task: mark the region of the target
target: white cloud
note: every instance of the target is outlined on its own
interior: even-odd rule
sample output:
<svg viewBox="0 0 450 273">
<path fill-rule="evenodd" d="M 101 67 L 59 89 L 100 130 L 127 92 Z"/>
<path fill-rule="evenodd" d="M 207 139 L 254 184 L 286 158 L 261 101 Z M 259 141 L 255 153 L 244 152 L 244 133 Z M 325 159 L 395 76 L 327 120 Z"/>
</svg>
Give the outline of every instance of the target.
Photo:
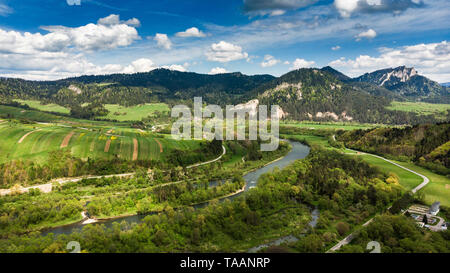
<svg viewBox="0 0 450 273">
<path fill-rule="evenodd" d="M 286 12 L 285 10 L 277 9 L 278 10 L 274 10 L 270 12 L 270 16 L 279 16 L 285 14 Z"/>
<path fill-rule="evenodd" d="M 423 1 L 419 0 L 335 0 L 334 5 L 342 17 L 351 17 L 352 13 L 359 12 L 366 13 L 387 12 L 391 12 L 397 14 L 410 8 L 416 8 L 424 6 Z"/>
<path fill-rule="evenodd" d="M 342 48 L 338 45 L 336 46 L 335 46 L 331 48 L 333 51 L 337 51 L 341 49 Z"/>
<path fill-rule="evenodd" d="M 212 75 L 219 74 L 229 73 L 225 68 L 219 67 L 214 67 L 216 68 L 212 68 L 208 74 Z"/>
<path fill-rule="evenodd" d="M 140 22 L 137 18 L 133 18 L 126 21 L 124 21 L 120 20 L 120 16 L 118 15 L 112 14 L 104 18 L 99 19 L 98 22 L 99 25 L 107 25 L 105 26 L 113 25 L 122 24 L 138 27 L 140 26 Z"/>
<path fill-rule="evenodd" d="M 186 64 L 182 65 L 175 64 L 167 66 L 162 66 L 162 68 L 163 68 L 176 71 L 185 72 L 187 71 L 186 66 L 187 66 Z"/>
<path fill-rule="evenodd" d="M 264 68 L 273 66 L 279 63 L 281 61 L 279 60 L 278 60 L 274 57 L 270 55 L 265 55 L 263 62 L 260 63 L 261 67 L 263 67 Z"/>
<path fill-rule="evenodd" d="M 377 35 L 376 31 L 372 29 L 369 29 L 369 30 L 362 32 L 355 36 L 356 40 L 359 41 L 363 38 L 372 39 L 376 37 Z"/>
<path fill-rule="evenodd" d="M 5 77 L 18 77 L 30 80 L 51 80 L 84 75 L 103 75 L 119 73 L 123 73 L 130 74 L 135 73 L 148 72 L 158 68 L 164 68 L 183 72 L 187 71 L 186 65 L 176 65 L 178 64 L 160 66 L 156 65 L 151 59 L 145 58 L 141 58 L 131 62 L 127 65 L 117 64 L 96 65 L 88 61 L 83 55 L 75 55 L 67 53 L 59 53 L 45 54 L 41 54 L 29 56 L 15 55 L 12 58 L 5 55 L 0 55 L 0 76 Z M 13 69 L 13 73 L 3 71 L 7 71 Z"/>
<path fill-rule="evenodd" d="M 205 37 L 206 35 L 201 31 L 197 28 L 196 27 L 191 27 L 193 28 L 186 29 L 184 32 L 180 32 L 176 33 L 176 36 L 179 37 Z"/>
<path fill-rule="evenodd" d="M 172 43 L 168 37 L 167 34 L 163 34 L 157 33 L 154 38 L 155 42 L 156 40 L 157 42 L 158 47 L 163 48 L 167 50 L 170 50 L 172 46 Z"/>
<path fill-rule="evenodd" d="M 100 25 L 91 23 L 91 24 L 76 28 L 72 28 L 61 26 L 53 26 L 43 27 L 43 29 L 52 32 L 47 35 L 55 34 L 59 34 L 61 38 L 64 35 L 68 37 L 70 42 L 68 45 L 72 45 L 80 50 L 87 51 L 94 51 L 110 49 L 127 46 L 140 39 L 140 38 L 136 29 L 125 24 L 107 25 Z"/>
<path fill-rule="evenodd" d="M 335 0 L 334 4 L 337 9 L 343 18 L 344 17 L 349 17 L 354 10 L 358 7 L 358 4 L 359 0 Z"/>
<path fill-rule="evenodd" d="M 13 11 L 10 7 L 4 4 L 0 3 L 0 16 L 6 16 L 12 13 Z"/>
<path fill-rule="evenodd" d="M 41 52 L 57 52 L 62 51 L 72 43 L 71 39 L 68 35 L 60 33 L 51 33 L 44 35 L 37 33 L 33 34 L 28 32 L 22 33 L 14 31 L 7 31 L 0 29 L 0 53 L 5 54 L 33 54 Z"/>
<path fill-rule="evenodd" d="M 446 41 L 438 43 L 420 44 L 400 47 L 398 48 L 381 48 L 379 57 L 374 57 L 366 55 L 361 55 L 355 59 L 349 59 L 343 58 L 330 62 L 329 65 L 338 68 L 342 69 L 344 73 L 353 76 L 358 76 L 365 73 L 380 69 L 391 67 L 396 67 L 405 65 L 409 67 L 414 67 L 422 74 L 436 81 L 441 82 L 450 81 L 450 43 Z"/>
<path fill-rule="evenodd" d="M 129 26 L 124 24 L 106 25 L 90 24 L 76 28 L 72 28 L 61 26 L 50 26 L 41 28 L 50 32 L 47 34 L 11 31 L 7 31 L 0 29 L 0 53 L 33 54 L 40 52 L 55 52 L 67 50 L 72 47 L 82 51 L 90 51 L 112 49 L 129 45 L 140 38 L 135 28 Z"/>
<path fill-rule="evenodd" d="M 296 70 L 302 68 L 309 68 L 315 65 L 315 62 L 313 61 L 308 61 L 303 59 L 297 58 L 292 64 L 291 70 Z"/>
<path fill-rule="evenodd" d="M 122 70 L 123 73 L 132 73 L 147 72 L 153 70 L 157 68 L 152 60 L 146 58 L 142 58 L 132 62 L 129 66 L 127 66 L 124 68 Z"/>
<path fill-rule="evenodd" d="M 206 55 L 208 60 L 212 61 L 223 62 L 228 62 L 243 59 L 247 59 L 248 57 L 248 53 L 244 52 L 243 52 L 241 47 L 224 41 L 222 41 L 218 43 L 213 43 L 210 48 L 205 54 Z"/>
</svg>

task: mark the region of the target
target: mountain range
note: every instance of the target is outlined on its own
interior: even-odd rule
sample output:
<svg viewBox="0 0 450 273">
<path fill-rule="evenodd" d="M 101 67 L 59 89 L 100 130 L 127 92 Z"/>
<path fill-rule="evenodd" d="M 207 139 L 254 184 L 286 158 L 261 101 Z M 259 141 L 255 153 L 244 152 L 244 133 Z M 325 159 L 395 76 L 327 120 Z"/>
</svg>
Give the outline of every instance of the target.
<svg viewBox="0 0 450 273">
<path fill-rule="evenodd" d="M 83 76 L 54 81 L 29 81 L 18 79 L 0 78 L 0 97 L 7 101 L 15 98 L 36 99 L 45 102 L 53 102 L 79 111 L 83 104 L 119 104 L 127 106 L 150 102 L 165 102 L 171 105 L 181 103 L 190 104 L 194 96 L 201 96 L 206 103 L 223 105 L 244 103 L 251 100 L 257 99 L 259 103 L 281 105 L 284 117 L 300 120 L 329 120 L 390 123 L 401 124 L 413 122 L 424 118 L 410 113 L 386 110 L 386 106 L 393 100 L 406 101 L 421 101 L 450 103 L 449 88 L 441 85 L 418 74 L 415 68 L 401 67 L 379 70 L 353 79 L 330 67 L 294 70 L 280 77 L 268 75 L 247 76 L 239 72 L 213 75 L 157 69 L 146 73 L 105 75 L 99 76 Z"/>
</svg>

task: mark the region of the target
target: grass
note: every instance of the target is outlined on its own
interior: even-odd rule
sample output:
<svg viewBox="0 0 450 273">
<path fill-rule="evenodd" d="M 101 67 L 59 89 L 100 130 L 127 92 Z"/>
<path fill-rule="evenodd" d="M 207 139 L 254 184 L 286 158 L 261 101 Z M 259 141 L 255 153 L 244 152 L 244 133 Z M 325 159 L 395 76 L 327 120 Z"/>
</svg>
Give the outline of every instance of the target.
<svg viewBox="0 0 450 273">
<path fill-rule="evenodd" d="M 340 129 L 347 130 L 364 129 L 368 129 L 381 126 L 382 125 L 370 124 L 351 123 L 347 122 L 308 122 L 302 121 L 304 122 L 292 121 L 282 121 L 284 122 L 280 122 L 280 126 L 290 126 L 302 128 L 313 129 Z"/>
<path fill-rule="evenodd" d="M 436 201 L 440 201 L 443 206 L 450 206 L 450 179 L 444 176 L 432 172 L 426 169 L 409 162 L 392 161 L 394 162 L 426 176 L 430 179 L 430 183 L 420 191 L 425 194 L 425 202 L 430 205 Z M 399 183 L 407 190 L 411 190 L 423 182 L 422 178 L 410 172 L 388 162 L 376 157 L 367 154 L 365 155 L 359 155 L 363 160 L 370 164 L 379 168 L 386 173 L 395 173 L 399 178 Z M 305 140 L 310 144 L 318 145 L 328 149 L 337 149 L 329 145 L 327 138 L 313 135 L 289 135 L 291 137 L 298 140 Z M 349 150 L 341 150 L 341 152 L 350 153 L 355 153 Z M 288 135 L 283 135 L 281 137 L 288 137 Z"/>
<path fill-rule="evenodd" d="M 154 103 L 150 104 L 144 104 L 135 106 L 127 107 L 122 106 L 115 104 L 106 104 L 105 107 L 109 112 L 108 116 L 100 117 L 98 118 L 105 119 L 115 120 L 122 121 L 139 121 L 146 117 L 151 116 L 157 111 L 161 112 L 170 110 L 167 104 L 161 103 Z"/>
<path fill-rule="evenodd" d="M 56 104 L 41 104 L 41 102 L 36 100 L 24 100 L 16 99 L 15 101 L 19 102 L 19 103 L 27 105 L 32 108 L 37 109 L 41 111 L 53 112 L 57 113 L 68 114 L 70 113 L 70 109 L 67 108 Z"/>
<path fill-rule="evenodd" d="M 433 115 L 439 118 L 445 118 L 448 110 L 450 110 L 450 104 L 435 104 L 420 102 L 403 102 L 393 101 L 390 106 L 386 108 L 390 110 L 395 110 L 407 112 L 412 112 L 416 113 L 420 115 Z"/>
<path fill-rule="evenodd" d="M 7 116 L 20 119 L 27 119 L 42 122 L 52 122 L 58 120 L 66 120 L 67 118 L 35 110 L 26 110 L 19 108 L 9 106 L 1 105 L 0 106 L 0 118 L 6 118 Z"/>
<path fill-rule="evenodd" d="M 388 162 L 370 155 L 359 155 L 363 160 L 372 165 L 376 166 L 386 173 L 395 173 L 399 177 L 399 181 L 402 186 L 407 190 L 411 190 L 416 187 L 423 182 L 422 178 L 410 172 Z M 408 168 L 404 162 L 395 162 Z"/>
<path fill-rule="evenodd" d="M 434 173 L 429 170 L 408 162 L 402 162 L 394 161 L 397 163 L 412 170 L 424 175 L 430 179 L 430 183 L 420 191 L 425 194 L 425 200 L 427 204 L 431 204 L 436 201 L 440 201 L 441 205 L 445 206 L 450 207 L 450 179 L 444 176 Z"/>
<path fill-rule="evenodd" d="M 52 125 L 40 124 L 24 124 L 9 122 L 0 124 L 0 135 L 2 135 L 2 140 L 0 143 L 0 163 L 19 159 L 28 160 L 32 160 L 38 163 L 44 163 L 48 158 L 48 154 L 52 151 L 59 150 L 63 140 L 69 133 L 74 132 L 67 147 L 75 157 L 86 159 L 89 157 L 93 158 L 112 159 L 116 157 L 126 160 L 131 160 L 134 148 L 133 139 L 136 138 L 138 142 L 138 160 L 165 160 L 167 155 L 172 149 L 189 150 L 200 148 L 200 141 L 189 140 L 177 141 L 157 134 L 141 132 L 135 129 L 129 128 L 92 127 L 88 128 L 76 127 L 64 127 Z M 111 142 L 109 151 L 105 153 L 105 145 L 110 140 Z M 32 131 L 21 143 L 17 143 L 23 136 Z M 163 153 L 161 153 L 157 139 L 163 147 Z"/>
</svg>

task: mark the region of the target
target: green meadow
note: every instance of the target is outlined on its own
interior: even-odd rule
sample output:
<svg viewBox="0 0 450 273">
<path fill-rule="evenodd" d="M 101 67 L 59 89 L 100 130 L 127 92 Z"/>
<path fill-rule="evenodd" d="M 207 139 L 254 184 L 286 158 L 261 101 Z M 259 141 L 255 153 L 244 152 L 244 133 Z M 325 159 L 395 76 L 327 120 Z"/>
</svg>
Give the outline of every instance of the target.
<svg viewBox="0 0 450 273">
<path fill-rule="evenodd" d="M 163 103 L 153 103 L 149 104 L 145 104 L 128 107 L 122 106 L 115 104 L 106 104 L 105 107 L 109 112 L 108 116 L 100 117 L 98 118 L 105 119 L 115 120 L 122 121 L 139 121 L 146 117 L 154 115 L 156 111 L 162 112 L 170 110 L 167 104 Z"/>
<path fill-rule="evenodd" d="M 408 112 L 412 112 L 416 113 L 420 115 L 434 115 L 439 118 L 445 118 L 447 111 L 450 110 L 450 104 L 435 104 L 420 102 L 403 102 L 393 101 L 390 106 L 387 107 L 387 109 Z"/>
<path fill-rule="evenodd" d="M 425 195 L 425 199 L 426 203 L 430 204 L 436 201 L 440 201 L 442 205 L 450 207 L 450 178 L 434 173 L 429 170 L 408 162 L 402 162 L 394 161 L 397 163 L 412 170 L 424 175 L 430 179 L 430 183 L 425 187 L 421 190 Z"/>
<path fill-rule="evenodd" d="M 70 149 L 73 156 L 85 159 L 89 158 L 96 158 L 109 159 L 118 158 L 126 160 L 132 160 L 135 148 L 134 139 L 137 139 L 137 148 L 136 155 L 138 160 L 164 160 L 169 152 L 174 149 L 187 150 L 196 149 L 200 147 L 200 142 L 192 140 L 179 141 L 173 140 L 164 136 L 129 128 L 123 128 L 93 127 L 89 128 L 51 125 L 43 124 L 32 124 L 28 125 L 10 122 L 5 122 L 0 124 L 0 134 L 2 137 L 0 144 L 0 163 L 18 159 L 28 160 L 32 160 L 38 163 L 45 163 L 48 158 L 49 152 L 61 149 Z"/>
<path fill-rule="evenodd" d="M 35 110 L 27 110 L 10 106 L 0 105 L 0 118 L 10 118 L 10 117 L 18 119 L 27 119 L 40 122 L 53 122 L 59 120 L 69 120 L 69 118 L 56 115 Z"/>
<path fill-rule="evenodd" d="M 281 123 L 280 121 L 280 126 L 289 126 L 310 129 L 320 129 L 349 130 L 364 129 L 368 129 L 376 127 L 380 127 L 382 125 L 372 124 L 351 123 L 337 122 L 306 122 L 286 121 L 282 121 Z"/>
<path fill-rule="evenodd" d="M 304 141 L 311 145 L 317 145 L 329 149 L 333 149 L 350 154 L 354 154 L 356 155 L 368 163 L 379 168 L 386 173 L 395 173 L 399 178 L 399 183 L 407 190 L 411 190 L 419 185 L 423 182 L 422 178 L 410 172 L 388 162 L 379 158 L 370 155 L 364 154 L 357 155 L 355 152 L 346 149 L 344 150 L 335 148 L 330 145 L 327 138 L 325 137 L 310 135 L 283 135 L 280 137 L 295 139 L 295 140 Z M 417 172 L 426 176 L 430 179 L 430 183 L 420 191 L 425 194 L 425 200 L 428 205 L 436 201 L 440 201 L 442 205 L 450 206 L 450 179 L 444 176 L 432 172 L 426 169 L 409 162 L 402 162 L 393 160 L 393 162 Z"/>
<path fill-rule="evenodd" d="M 19 103 L 27 105 L 32 108 L 37 109 L 41 111 L 52 112 L 65 114 L 69 114 L 71 110 L 67 108 L 56 104 L 41 104 L 41 102 L 36 100 L 24 100 L 16 99 L 15 101 L 19 102 Z"/>
</svg>

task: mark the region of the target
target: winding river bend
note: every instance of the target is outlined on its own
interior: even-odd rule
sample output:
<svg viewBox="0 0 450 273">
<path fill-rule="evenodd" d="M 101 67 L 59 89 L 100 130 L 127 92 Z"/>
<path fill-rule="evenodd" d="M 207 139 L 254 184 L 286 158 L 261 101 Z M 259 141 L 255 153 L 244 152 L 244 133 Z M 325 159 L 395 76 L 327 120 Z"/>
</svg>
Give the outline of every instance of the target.
<svg viewBox="0 0 450 273">
<path fill-rule="evenodd" d="M 256 186 L 259 177 L 263 174 L 271 171 L 277 167 L 281 169 L 285 167 L 291 163 L 296 160 L 305 158 L 309 154 L 310 150 L 309 147 L 298 142 L 285 140 L 292 144 L 292 149 L 286 156 L 281 159 L 271 163 L 263 167 L 248 173 L 243 177 L 245 181 L 245 190 L 239 193 L 222 199 L 222 200 L 229 199 L 231 200 L 239 196 L 250 189 Z M 69 234 L 73 232 L 81 230 L 84 225 L 81 222 L 70 225 L 58 227 L 46 230 L 42 232 L 43 237 L 44 236 L 50 233 L 57 235 L 62 234 Z M 124 221 L 130 224 L 133 223 L 140 223 L 143 218 L 148 215 L 134 215 L 108 220 L 100 221 L 93 224 L 102 224 L 108 227 L 112 227 L 113 223 L 118 222 Z M 198 209 L 207 205 L 207 203 L 204 203 L 193 206 Z"/>
</svg>

